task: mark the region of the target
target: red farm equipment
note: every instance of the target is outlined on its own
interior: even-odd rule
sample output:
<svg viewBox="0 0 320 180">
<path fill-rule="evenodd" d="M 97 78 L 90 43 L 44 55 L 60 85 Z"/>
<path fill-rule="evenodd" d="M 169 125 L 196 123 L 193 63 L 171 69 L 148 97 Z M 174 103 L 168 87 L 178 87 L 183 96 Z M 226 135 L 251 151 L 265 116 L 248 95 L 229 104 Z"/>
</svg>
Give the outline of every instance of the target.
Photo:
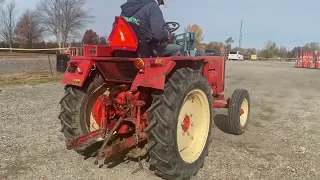
<svg viewBox="0 0 320 180">
<path fill-rule="evenodd" d="M 61 132 L 65 135 L 67 149 L 72 149 L 82 155 L 96 157 L 95 164 L 99 164 L 100 160 L 123 154 L 131 158 L 148 157 L 150 165 L 158 176 L 167 179 L 187 179 L 195 175 L 202 166 L 207 155 L 212 138 L 212 129 L 214 125 L 214 108 L 228 108 L 228 123 L 231 134 L 240 135 L 244 133 L 250 115 L 250 101 L 248 91 L 244 89 L 235 90 L 230 99 L 223 96 L 225 81 L 225 66 L 226 62 L 224 56 L 204 56 L 195 49 L 194 33 L 190 32 L 177 35 L 172 33 L 181 26 L 174 22 L 169 22 L 166 27 L 172 36 L 170 42 L 182 45 L 184 49 L 182 53 L 169 57 L 158 57 L 150 55 L 148 41 L 140 40 L 131 23 L 127 22 L 121 17 L 116 17 L 109 39 L 109 45 L 84 45 L 84 56 L 72 56 L 70 60 L 62 82 L 65 86 L 65 96 L 60 100 L 61 108 L 59 116 L 61 123 Z"/>
</svg>

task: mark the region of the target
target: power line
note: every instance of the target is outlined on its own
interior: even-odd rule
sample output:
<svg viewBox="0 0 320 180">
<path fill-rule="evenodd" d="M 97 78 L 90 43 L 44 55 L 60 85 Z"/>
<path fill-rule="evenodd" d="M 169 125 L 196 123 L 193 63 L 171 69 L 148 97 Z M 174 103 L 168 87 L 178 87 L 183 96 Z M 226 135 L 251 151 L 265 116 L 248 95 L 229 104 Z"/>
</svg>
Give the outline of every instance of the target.
<svg viewBox="0 0 320 180">
<path fill-rule="evenodd" d="M 243 24 L 243 20 L 241 20 L 240 32 L 239 43 L 239 48 L 241 48 L 242 44 L 242 30 Z"/>
</svg>

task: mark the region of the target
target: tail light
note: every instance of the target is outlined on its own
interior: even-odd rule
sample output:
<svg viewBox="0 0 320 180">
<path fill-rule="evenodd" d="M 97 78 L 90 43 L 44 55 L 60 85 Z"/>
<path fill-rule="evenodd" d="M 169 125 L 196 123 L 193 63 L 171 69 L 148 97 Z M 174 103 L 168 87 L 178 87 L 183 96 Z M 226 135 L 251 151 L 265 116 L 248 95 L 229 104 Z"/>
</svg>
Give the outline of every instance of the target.
<svg viewBox="0 0 320 180">
<path fill-rule="evenodd" d="M 145 68 L 145 64 L 143 60 L 140 58 L 138 58 L 134 60 L 134 64 L 137 69 L 142 70 Z"/>
<path fill-rule="evenodd" d="M 73 73 L 77 71 L 79 74 L 82 74 L 82 70 L 78 67 L 76 62 L 70 61 L 67 63 L 67 71 L 71 73 Z"/>
</svg>

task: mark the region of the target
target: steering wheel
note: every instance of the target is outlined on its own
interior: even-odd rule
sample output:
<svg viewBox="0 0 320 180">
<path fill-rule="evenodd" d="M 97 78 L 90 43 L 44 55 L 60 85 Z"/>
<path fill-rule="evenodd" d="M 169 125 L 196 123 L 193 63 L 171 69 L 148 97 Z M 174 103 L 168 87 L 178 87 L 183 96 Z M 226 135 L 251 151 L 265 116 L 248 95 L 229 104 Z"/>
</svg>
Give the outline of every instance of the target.
<svg viewBox="0 0 320 180">
<path fill-rule="evenodd" d="M 169 32 L 170 34 L 178 29 L 179 29 L 180 25 L 178 22 L 166 22 L 165 24 L 166 28 Z M 170 27 L 171 24 L 172 27 Z"/>
</svg>

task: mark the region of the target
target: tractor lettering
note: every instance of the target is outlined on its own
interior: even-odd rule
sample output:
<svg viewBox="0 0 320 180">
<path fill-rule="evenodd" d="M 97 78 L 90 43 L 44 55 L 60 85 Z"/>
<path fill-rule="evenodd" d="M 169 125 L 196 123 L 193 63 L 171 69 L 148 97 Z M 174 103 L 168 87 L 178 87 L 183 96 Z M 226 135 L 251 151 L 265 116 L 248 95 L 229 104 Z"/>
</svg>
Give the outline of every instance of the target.
<svg viewBox="0 0 320 180">
<path fill-rule="evenodd" d="M 139 26 L 140 24 L 140 20 L 133 17 L 124 17 L 124 19 L 128 22 L 134 23 Z"/>
</svg>

